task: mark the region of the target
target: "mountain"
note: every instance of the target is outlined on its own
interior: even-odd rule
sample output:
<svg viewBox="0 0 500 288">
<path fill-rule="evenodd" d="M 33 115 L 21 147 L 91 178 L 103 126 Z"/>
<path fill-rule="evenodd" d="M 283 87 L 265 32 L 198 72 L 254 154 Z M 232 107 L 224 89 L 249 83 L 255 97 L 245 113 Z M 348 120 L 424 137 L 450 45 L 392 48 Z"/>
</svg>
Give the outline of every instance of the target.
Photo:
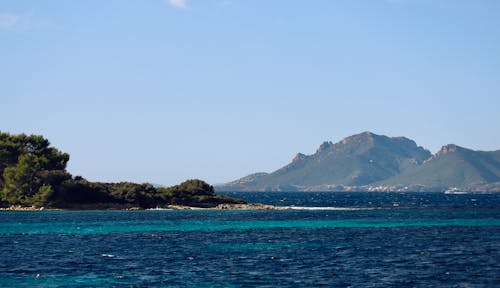
<svg viewBox="0 0 500 288">
<path fill-rule="evenodd" d="M 476 151 L 452 144 L 444 146 L 434 155 L 411 140 L 404 137 L 389 137 L 368 132 L 359 134 L 348 137 L 337 143 L 327 142 L 322 143 L 313 155 L 297 154 L 290 164 L 271 173 L 255 173 L 234 181 L 216 187 L 216 191 L 392 191 L 396 192 L 407 191 L 429 191 L 462 190 L 477 192 L 500 192 L 500 150 L 494 151 Z"/>
<path fill-rule="evenodd" d="M 325 142 L 319 146 L 315 154 L 311 155 L 297 154 L 289 165 L 270 173 L 256 173 L 217 187 L 217 191 L 284 191 L 307 190 L 325 190 L 336 189 L 340 186 L 362 186 L 388 179 L 397 175 L 411 168 L 417 167 L 432 156 L 429 151 L 416 145 L 414 141 L 404 137 L 390 137 L 379 135 L 369 132 L 359 134 L 348 137 L 337 143 Z"/>
<path fill-rule="evenodd" d="M 475 151 L 452 144 L 441 147 L 440 151 L 427 160 L 421 165 L 408 169 L 400 174 L 380 182 L 379 185 L 417 185 L 440 188 L 463 188 L 467 190 L 476 190 L 479 188 L 494 184 L 500 181 L 500 150 L 489 152 Z"/>
</svg>

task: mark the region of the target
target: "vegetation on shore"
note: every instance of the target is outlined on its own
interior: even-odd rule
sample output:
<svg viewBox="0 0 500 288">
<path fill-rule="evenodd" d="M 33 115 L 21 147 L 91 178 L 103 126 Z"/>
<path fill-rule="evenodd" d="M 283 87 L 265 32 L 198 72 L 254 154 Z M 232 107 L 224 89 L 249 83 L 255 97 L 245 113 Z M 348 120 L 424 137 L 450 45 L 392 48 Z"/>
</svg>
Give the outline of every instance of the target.
<svg viewBox="0 0 500 288">
<path fill-rule="evenodd" d="M 192 179 L 168 188 L 156 188 L 149 183 L 139 184 L 127 182 L 111 183 L 90 182 L 80 176 L 73 176 L 65 169 L 70 156 L 51 146 L 48 140 L 41 136 L 20 134 L 14 135 L 0 132 L 0 206 L 9 206 L 13 205 L 60 208 L 84 208 L 88 209 L 105 208 L 123 208 L 136 207 L 145 208 L 164 207 L 170 205 L 180 205 L 198 207 L 214 207 L 221 204 L 244 204 L 242 200 L 215 194 L 212 186 L 200 180 Z"/>
</svg>

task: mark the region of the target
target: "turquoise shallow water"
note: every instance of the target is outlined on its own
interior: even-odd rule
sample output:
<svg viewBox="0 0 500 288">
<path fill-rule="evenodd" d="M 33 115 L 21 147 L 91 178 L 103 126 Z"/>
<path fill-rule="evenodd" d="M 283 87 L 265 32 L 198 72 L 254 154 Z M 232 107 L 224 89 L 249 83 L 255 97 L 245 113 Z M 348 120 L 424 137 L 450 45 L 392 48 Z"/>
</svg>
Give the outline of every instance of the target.
<svg viewBox="0 0 500 288">
<path fill-rule="evenodd" d="M 458 195 L 450 198 L 437 193 L 402 195 L 395 194 L 271 194 L 268 203 L 284 203 L 300 206 L 317 205 L 374 209 L 343 211 L 328 210 L 284 211 L 74 211 L 0 212 L 0 287 L 282 287 L 500 287 L 500 197 L 493 195 Z"/>
<path fill-rule="evenodd" d="M 384 228 L 407 227 L 439 227 L 460 226 L 469 227 L 500 226 L 500 219 L 490 218 L 420 219 L 409 219 L 397 218 L 383 219 L 345 219 L 325 220 L 321 219 L 313 220 L 241 220 L 237 221 L 225 220 L 199 220 L 195 221 L 175 220 L 129 221 L 70 222 L 58 222 L 54 225 L 50 225 L 45 222 L 25 223 L 0 223 L 0 235 L 31 234 L 104 234 L 109 233 L 156 232 L 175 231 L 179 232 L 198 231 L 216 231 L 262 229 L 290 228 L 303 229 L 348 228 Z M 184 213 L 197 213 L 196 210 Z"/>
</svg>

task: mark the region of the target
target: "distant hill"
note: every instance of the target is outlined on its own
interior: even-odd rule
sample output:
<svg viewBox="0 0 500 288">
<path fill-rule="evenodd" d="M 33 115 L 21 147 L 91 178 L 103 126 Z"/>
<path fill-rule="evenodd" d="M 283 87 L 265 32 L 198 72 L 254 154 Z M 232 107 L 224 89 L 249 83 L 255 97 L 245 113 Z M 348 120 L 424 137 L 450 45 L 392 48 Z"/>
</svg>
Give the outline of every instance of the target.
<svg viewBox="0 0 500 288">
<path fill-rule="evenodd" d="M 433 155 L 429 151 L 416 145 L 414 141 L 404 137 L 390 137 L 379 135 L 369 132 L 359 134 L 348 137 L 337 143 L 325 142 L 319 146 L 315 154 L 311 155 L 297 154 L 289 165 L 270 173 L 256 173 L 226 184 L 216 187 L 217 191 L 282 191 L 333 190 L 344 190 L 345 186 L 354 187 L 363 186 L 389 179 L 406 171 L 420 166 Z"/>
<path fill-rule="evenodd" d="M 451 189 L 478 192 L 500 192 L 500 150 L 488 152 L 472 150 L 451 144 L 442 147 L 440 151 L 433 155 L 427 150 L 419 146 L 413 141 L 404 137 L 389 137 L 366 132 L 348 137 L 337 143 L 325 142 L 311 155 L 297 154 L 290 164 L 271 173 L 255 173 L 234 181 L 216 187 L 216 191 L 396 191 L 443 191 Z"/>
<path fill-rule="evenodd" d="M 500 150 L 489 152 L 471 150 L 452 144 L 441 147 L 440 151 L 427 160 L 421 165 L 408 169 L 400 174 L 379 183 L 381 185 L 419 185 L 440 188 L 452 188 L 450 187 L 464 188 L 467 190 L 474 190 L 500 181 Z"/>
</svg>

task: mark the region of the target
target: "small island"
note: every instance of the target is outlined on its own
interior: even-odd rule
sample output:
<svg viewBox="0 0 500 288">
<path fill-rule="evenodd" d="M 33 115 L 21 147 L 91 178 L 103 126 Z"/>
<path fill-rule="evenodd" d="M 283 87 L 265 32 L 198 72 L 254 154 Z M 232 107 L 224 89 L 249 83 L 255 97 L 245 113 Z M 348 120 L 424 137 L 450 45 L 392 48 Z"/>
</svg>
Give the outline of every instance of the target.
<svg viewBox="0 0 500 288">
<path fill-rule="evenodd" d="M 201 180 L 192 179 L 171 187 L 156 187 L 148 183 L 140 184 L 127 182 L 113 183 L 104 183 L 88 181 L 80 176 L 73 176 L 65 169 L 70 156 L 51 146 L 49 141 L 42 136 L 21 134 L 16 135 L 0 132 L 0 210 L 7 210 L 73 209 L 77 210 L 86 209 L 154 209 L 158 208 L 179 209 L 207 208 L 218 209 L 272 209 L 272 206 L 259 204 L 248 204 L 242 200 L 226 196 L 215 194 L 212 186 Z"/>
</svg>

